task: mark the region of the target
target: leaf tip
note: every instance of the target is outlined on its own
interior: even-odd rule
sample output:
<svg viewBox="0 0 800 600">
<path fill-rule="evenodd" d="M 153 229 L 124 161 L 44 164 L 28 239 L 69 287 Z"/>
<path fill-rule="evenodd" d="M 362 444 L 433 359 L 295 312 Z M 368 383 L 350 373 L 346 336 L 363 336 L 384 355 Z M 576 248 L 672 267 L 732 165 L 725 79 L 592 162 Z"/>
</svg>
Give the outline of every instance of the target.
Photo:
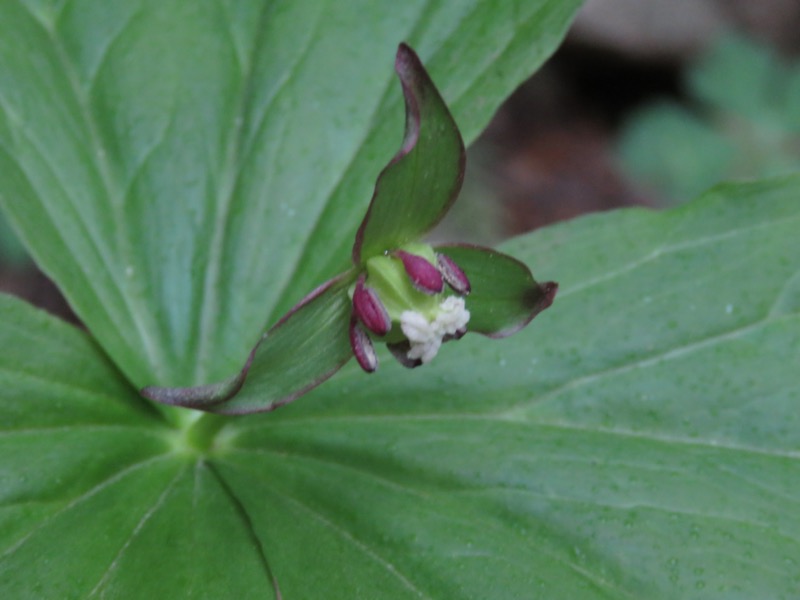
<svg viewBox="0 0 800 600">
<path fill-rule="evenodd" d="M 537 313 L 551 306 L 557 293 L 559 286 L 557 282 L 550 281 L 539 284 L 537 288 L 531 291 L 534 298 L 533 304 L 537 309 Z"/>
<path fill-rule="evenodd" d="M 409 75 L 415 71 L 422 68 L 422 64 L 416 52 L 405 42 L 401 42 L 398 46 L 395 59 L 395 70 L 402 78 Z"/>
<path fill-rule="evenodd" d="M 140 395 L 149 400 L 167 405 L 204 410 L 210 407 L 226 402 L 235 396 L 241 390 L 253 361 L 255 351 L 255 347 L 251 352 L 243 368 L 236 374 L 221 382 L 206 385 L 179 387 L 145 386 L 139 390 Z"/>
</svg>

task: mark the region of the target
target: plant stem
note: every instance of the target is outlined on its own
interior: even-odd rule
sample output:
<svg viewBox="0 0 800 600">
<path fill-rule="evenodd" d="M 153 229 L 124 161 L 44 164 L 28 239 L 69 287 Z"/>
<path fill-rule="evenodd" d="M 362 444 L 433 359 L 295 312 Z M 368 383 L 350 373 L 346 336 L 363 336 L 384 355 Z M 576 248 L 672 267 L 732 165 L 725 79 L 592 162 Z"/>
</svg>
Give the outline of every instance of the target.
<svg viewBox="0 0 800 600">
<path fill-rule="evenodd" d="M 196 413 L 199 415 L 191 420 L 187 425 L 185 429 L 185 440 L 188 447 L 205 453 L 212 449 L 218 433 L 223 428 L 231 421 L 231 417 L 209 413 Z"/>
</svg>

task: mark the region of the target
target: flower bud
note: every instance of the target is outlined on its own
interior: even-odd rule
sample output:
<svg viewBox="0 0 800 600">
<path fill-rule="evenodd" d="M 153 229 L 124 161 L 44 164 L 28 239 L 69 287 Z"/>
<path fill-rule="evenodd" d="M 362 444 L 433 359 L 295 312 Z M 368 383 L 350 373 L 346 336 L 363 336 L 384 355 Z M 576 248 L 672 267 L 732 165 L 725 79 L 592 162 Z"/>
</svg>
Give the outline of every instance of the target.
<svg viewBox="0 0 800 600">
<path fill-rule="evenodd" d="M 369 336 L 360 325 L 356 317 L 352 317 L 349 328 L 349 338 L 351 347 L 356 360 L 363 370 L 369 373 L 374 372 L 378 367 L 378 359 Z"/>
<path fill-rule="evenodd" d="M 457 293 L 461 295 L 468 295 L 471 290 L 471 285 L 466 275 L 454 261 L 446 255 L 437 253 L 436 256 L 438 268 L 445 282 Z"/>
<path fill-rule="evenodd" d="M 352 297 L 354 313 L 369 331 L 379 336 L 384 336 L 391 330 L 391 320 L 387 311 L 375 290 L 364 285 L 365 275 L 363 274 L 358 278 Z"/>
<path fill-rule="evenodd" d="M 421 292 L 430 295 L 441 293 L 443 289 L 443 282 L 442 275 L 437 268 L 426 259 L 420 256 L 402 250 L 398 250 L 393 254 L 403 262 L 403 265 L 415 288 Z"/>
</svg>

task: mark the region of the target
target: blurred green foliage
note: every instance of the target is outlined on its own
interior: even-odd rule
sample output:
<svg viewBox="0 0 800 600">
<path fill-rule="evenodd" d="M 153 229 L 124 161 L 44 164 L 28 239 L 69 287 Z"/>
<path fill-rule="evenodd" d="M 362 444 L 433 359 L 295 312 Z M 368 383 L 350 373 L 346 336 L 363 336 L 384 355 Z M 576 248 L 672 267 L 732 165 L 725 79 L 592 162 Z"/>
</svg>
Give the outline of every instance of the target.
<svg viewBox="0 0 800 600">
<path fill-rule="evenodd" d="M 13 230 L 1 210 L 0 212 L 0 265 L 22 266 L 29 263 L 30 259 L 24 246 Z"/>
<path fill-rule="evenodd" d="M 717 40 L 686 74 L 688 106 L 666 101 L 650 105 L 632 116 L 624 127 L 620 137 L 619 152 L 624 168 L 631 177 L 646 187 L 665 203 L 673 203 L 693 197 L 715 183 L 725 179 L 744 179 L 784 174 L 800 169 L 800 62 L 789 63 L 780 59 L 771 48 L 734 34 L 727 34 Z"/>
</svg>

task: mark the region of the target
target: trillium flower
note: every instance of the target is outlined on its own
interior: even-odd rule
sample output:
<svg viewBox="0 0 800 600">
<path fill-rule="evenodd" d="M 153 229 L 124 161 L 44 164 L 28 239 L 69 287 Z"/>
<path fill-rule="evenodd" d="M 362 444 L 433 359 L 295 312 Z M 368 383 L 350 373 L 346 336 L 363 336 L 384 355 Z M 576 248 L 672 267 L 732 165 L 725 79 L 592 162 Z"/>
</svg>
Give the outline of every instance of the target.
<svg viewBox="0 0 800 600">
<path fill-rule="evenodd" d="M 379 175 L 369 208 L 356 234 L 352 252 L 352 268 L 313 290 L 265 333 L 239 373 L 220 383 L 190 387 L 145 387 L 141 394 L 158 402 L 226 414 L 238 414 L 271 410 L 291 401 L 328 379 L 353 356 L 364 371 L 375 372 L 379 362 L 375 344 L 384 344 L 401 364 L 412 369 L 433 361 L 444 344 L 472 332 L 493 338 L 506 337 L 522 328 L 552 303 L 558 287 L 554 282 L 537 283 L 526 266 L 508 255 L 487 248 L 466 244 L 431 246 L 423 238 L 442 219 L 458 195 L 463 179 L 466 158 L 463 142 L 452 116 L 416 54 L 405 44 L 399 45 L 395 66 L 402 85 L 406 109 L 406 130 L 401 149 Z"/>
<path fill-rule="evenodd" d="M 350 341 L 355 356 L 360 366 L 367 372 L 376 371 L 378 364 L 370 334 L 385 342 L 394 355 L 404 366 L 413 367 L 429 362 L 437 353 L 443 341 L 459 338 L 466 333 L 470 315 L 463 298 L 471 290 L 468 278 L 447 255 L 435 253 L 430 246 L 415 244 L 389 254 L 370 258 L 366 263 L 366 272 L 361 274 L 352 290 L 353 312 L 350 325 Z M 449 287 L 450 293 L 445 291 L 445 281 Z M 446 265 L 443 269 L 435 265 Z"/>
</svg>

